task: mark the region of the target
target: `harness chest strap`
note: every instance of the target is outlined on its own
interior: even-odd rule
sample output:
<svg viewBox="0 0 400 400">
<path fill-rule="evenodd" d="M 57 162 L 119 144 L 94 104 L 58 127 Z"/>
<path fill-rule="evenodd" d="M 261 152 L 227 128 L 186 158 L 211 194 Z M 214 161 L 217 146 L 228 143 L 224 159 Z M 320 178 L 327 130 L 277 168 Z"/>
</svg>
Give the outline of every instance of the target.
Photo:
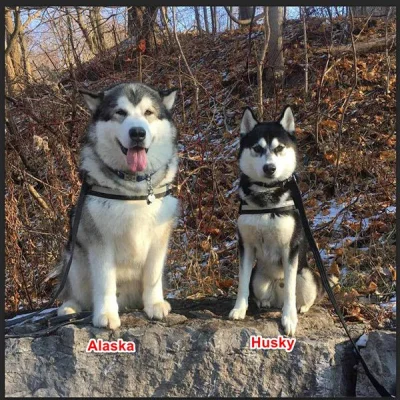
<svg viewBox="0 0 400 400">
<path fill-rule="evenodd" d="M 252 205 L 247 204 L 245 201 L 241 200 L 239 211 L 239 215 L 248 214 L 261 214 L 276 213 L 296 210 L 293 200 L 288 200 L 284 203 L 280 203 L 280 205 L 271 205 L 270 207 L 266 208 L 259 207 Z"/>
<path fill-rule="evenodd" d="M 110 188 L 100 186 L 96 185 L 92 185 L 87 194 L 93 196 L 117 200 L 131 200 L 136 201 L 141 200 L 145 200 L 149 201 L 149 195 L 140 195 L 134 196 L 122 195 L 118 190 Z M 157 187 L 152 189 L 152 195 L 154 195 L 154 198 L 161 198 L 165 197 L 170 194 L 172 194 L 172 187 L 170 183 L 159 187 Z"/>
</svg>

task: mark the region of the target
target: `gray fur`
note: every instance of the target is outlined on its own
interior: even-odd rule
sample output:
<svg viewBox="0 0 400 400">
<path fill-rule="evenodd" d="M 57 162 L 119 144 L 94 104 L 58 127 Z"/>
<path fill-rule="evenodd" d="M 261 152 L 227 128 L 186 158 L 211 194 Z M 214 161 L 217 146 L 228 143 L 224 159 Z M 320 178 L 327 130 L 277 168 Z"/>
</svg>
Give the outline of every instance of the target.
<svg viewBox="0 0 400 400">
<path fill-rule="evenodd" d="M 120 324 L 118 312 L 128 308 L 143 308 L 149 318 L 163 319 L 171 308 L 163 298 L 162 288 L 163 270 L 171 230 L 175 226 L 178 209 L 177 199 L 169 195 L 148 204 L 144 201 L 130 201 L 114 200 L 91 196 L 86 197 L 79 227 L 73 260 L 67 283 L 61 297 L 64 303 L 59 310 L 59 315 L 93 309 L 93 325 L 101 327 L 118 328 Z M 133 196 L 137 195 L 144 196 L 148 195 L 148 184 L 145 177 L 150 175 L 153 188 L 163 187 L 173 181 L 177 171 L 177 131 L 172 120 L 171 111 L 176 95 L 176 90 L 158 91 L 141 83 L 127 83 L 114 86 L 99 93 L 81 91 L 92 114 L 92 118 L 81 153 L 81 173 L 86 175 L 87 183 L 111 189 L 122 195 Z M 139 170 L 129 164 L 127 149 L 141 154 L 146 160 L 146 165 L 141 162 Z M 139 126 L 147 133 L 140 145 L 130 137 L 130 130 Z M 70 256 L 70 247 L 68 243 L 62 262 L 51 275 L 55 276 L 63 271 Z M 132 175 L 132 180 L 122 179 L 115 171 Z"/>
<path fill-rule="evenodd" d="M 248 308 L 249 283 L 258 306 L 282 308 L 282 324 L 286 334 L 294 335 L 297 324 L 297 312 L 305 313 L 319 299 L 321 292 L 320 280 L 307 265 L 307 244 L 299 215 L 295 210 L 256 214 L 241 214 L 238 220 L 240 255 L 239 288 L 235 306 L 229 315 L 231 319 L 243 319 Z M 296 171 L 298 158 L 293 113 L 287 106 L 278 121 L 268 122 L 258 122 L 249 108 L 245 111 L 241 124 L 241 137 L 239 155 L 241 174 L 239 186 L 239 195 L 246 206 L 259 210 L 277 208 L 293 204 L 290 190 L 284 183 Z"/>
</svg>

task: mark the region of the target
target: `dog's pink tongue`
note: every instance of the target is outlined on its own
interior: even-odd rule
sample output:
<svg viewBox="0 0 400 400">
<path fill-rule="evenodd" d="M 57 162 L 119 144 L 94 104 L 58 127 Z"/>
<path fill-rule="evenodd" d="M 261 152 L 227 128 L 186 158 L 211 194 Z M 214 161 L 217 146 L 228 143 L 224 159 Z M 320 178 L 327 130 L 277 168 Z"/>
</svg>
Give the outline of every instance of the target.
<svg viewBox="0 0 400 400">
<path fill-rule="evenodd" d="M 132 172 L 142 171 L 146 168 L 147 164 L 147 155 L 145 150 L 146 149 L 137 147 L 135 148 L 128 149 L 127 156 L 127 162 L 129 167 Z"/>
</svg>

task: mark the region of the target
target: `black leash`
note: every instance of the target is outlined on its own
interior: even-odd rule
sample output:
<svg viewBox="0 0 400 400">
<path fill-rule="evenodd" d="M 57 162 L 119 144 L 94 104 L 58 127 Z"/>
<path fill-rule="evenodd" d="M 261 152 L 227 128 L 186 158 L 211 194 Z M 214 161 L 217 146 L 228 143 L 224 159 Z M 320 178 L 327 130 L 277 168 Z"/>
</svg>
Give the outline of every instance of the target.
<svg viewBox="0 0 400 400">
<path fill-rule="evenodd" d="M 377 380 L 371 372 L 361 354 L 358 347 L 352 338 L 336 300 L 328 279 L 328 277 L 322 261 L 321 257 L 310 228 L 302 200 L 301 193 L 297 184 L 297 180 L 294 174 L 292 178 L 288 183 L 295 205 L 298 210 L 304 231 L 317 265 L 321 278 L 321 280 L 331 302 L 340 320 L 342 325 L 346 332 L 362 365 L 367 376 L 374 387 L 382 397 L 390 397 L 395 398 L 395 396 L 391 395 L 387 389 L 381 384 Z"/>
</svg>

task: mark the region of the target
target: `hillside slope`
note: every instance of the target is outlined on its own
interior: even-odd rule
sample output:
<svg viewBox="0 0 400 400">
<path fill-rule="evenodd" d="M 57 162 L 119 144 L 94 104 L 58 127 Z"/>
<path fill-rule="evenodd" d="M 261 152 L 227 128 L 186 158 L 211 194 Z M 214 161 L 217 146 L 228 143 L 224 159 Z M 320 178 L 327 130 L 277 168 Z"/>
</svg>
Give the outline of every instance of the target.
<svg viewBox="0 0 400 400">
<path fill-rule="evenodd" d="M 264 99 L 265 119 L 276 119 L 285 104 L 292 104 L 297 124 L 296 132 L 302 157 L 301 184 L 308 216 L 312 220 L 316 239 L 327 264 L 340 278 L 338 297 L 349 321 L 367 320 L 374 327 L 392 327 L 393 308 L 378 305 L 393 298 L 395 287 L 395 160 L 396 70 L 394 49 L 390 51 L 389 94 L 385 91 L 388 65 L 384 50 L 357 54 L 357 85 L 354 89 L 354 61 L 352 52 L 331 57 L 327 64 L 327 28 L 317 21 L 310 22 L 308 47 L 310 88 L 308 97 L 304 92 L 304 52 L 301 23 L 291 22 L 285 29 L 285 82 L 283 87 L 268 83 Z M 255 56 L 251 54 L 247 71 L 248 30 L 237 30 L 214 37 L 180 34 L 183 50 L 199 86 L 199 104 L 195 105 L 194 86 L 177 49 L 165 49 L 161 44 L 156 54 L 144 54 L 142 58 L 143 82 L 161 88 L 176 86 L 181 89 L 174 113 L 180 134 L 179 145 L 180 164 L 176 190 L 182 205 L 182 212 L 171 242 L 167 269 L 168 285 L 167 298 L 184 297 L 197 298 L 207 295 L 235 296 L 238 271 L 236 229 L 238 202 L 235 191 L 238 181 L 237 153 L 238 147 L 238 128 L 243 108 L 249 106 L 256 108 Z M 59 257 L 68 235 L 68 209 L 76 200 L 79 189 L 77 169 L 80 144 L 89 117 L 76 88 L 99 90 L 119 82 L 139 79 L 136 51 L 128 46 L 95 59 L 74 73 L 75 79 L 66 79 L 60 86 L 38 85 L 29 88 L 24 95 L 7 101 L 6 169 L 6 312 L 39 307 L 49 292 L 53 282 L 42 282 Z M 384 23 L 378 22 L 376 27 L 364 29 L 359 38 L 360 43 L 385 37 Z M 260 32 L 253 31 L 253 48 L 259 46 Z M 344 110 L 346 98 L 351 91 L 348 108 Z M 390 27 L 390 35 L 395 31 L 395 24 Z"/>
</svg>

